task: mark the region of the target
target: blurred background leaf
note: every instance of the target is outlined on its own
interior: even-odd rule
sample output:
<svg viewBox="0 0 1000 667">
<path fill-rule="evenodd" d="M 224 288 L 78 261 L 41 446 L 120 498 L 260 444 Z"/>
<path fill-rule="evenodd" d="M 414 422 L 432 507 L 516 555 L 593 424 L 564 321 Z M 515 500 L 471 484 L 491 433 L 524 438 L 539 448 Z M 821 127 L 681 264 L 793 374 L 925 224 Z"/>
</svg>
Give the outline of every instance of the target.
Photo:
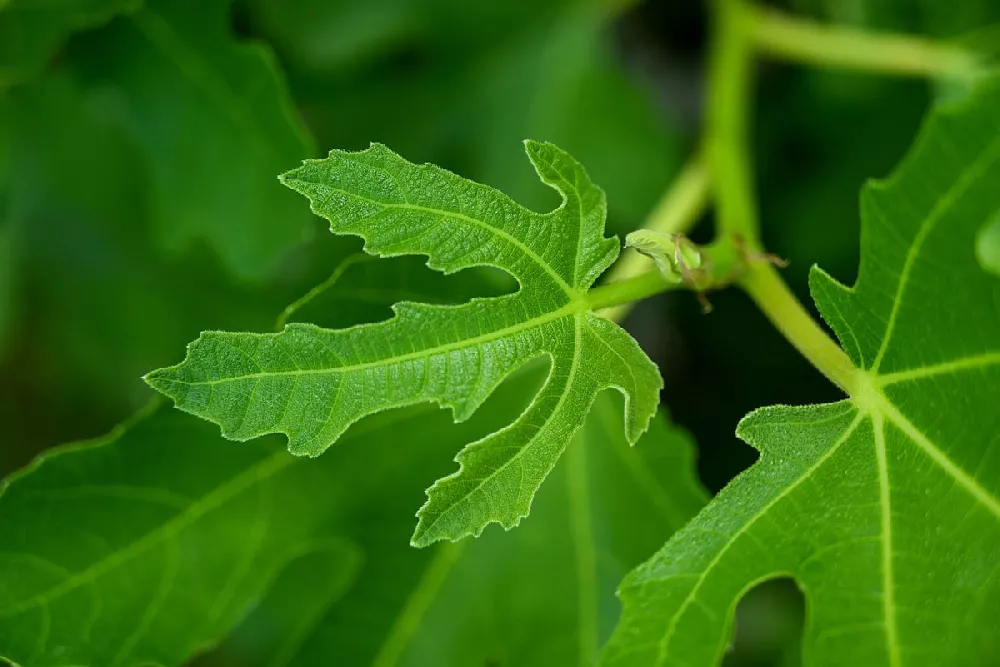
<svg viewBox="0 0 1000 667">
<path fill-rule="evenodd" d="M 82 37 L 70 56 L 84 67 L 90 79 L 105 88 L 108 115 L 118 116 L 141 148 L 151 177 L 150 212 L 159 241 L 169 250 L 179 251 L 198 239 L 205 239 L 238 278 L 267 277 L 283 253 L 315 227 L 314 219 L 274 176 L 316 152 L 289 99 L 270 51 L 258 44 L 238 43 L 228 27 L 229 0 L 150 0 L 138 11 L 112 23 L 107 29 Z"/>
<path fill-rule="evenodd" d="M 554 142 L 575 156 L 608 193 L 612 231 L 633 229 L 650 209 L 668 178 L 678 170 L 683 145 L 676 117 L 655 102 L 654 91 L 626 67 L 611 30 L 617 15 L 613 4 L 596 0 L 538 3 L 525 1 L 470 3 L 447 0 L 412 2 L 351 0 L 336 2 L 245 0 L 242 16 L 251 31 L 273 42 L 279 55 L 289 64 L 292 89 L 322 146 L 364 149 L 370 140 L 384 143 L 411 160 L 440 163 L 461 174 L 498 187 L 529 207 L 548 209 L 555 195 L 538 187 L 534 173 L 524 168 L 521 141 L 526 138 Z"/>
<path fill-rule="evenodd" d="M 42 68 L 70 33 L 99 25 L 119 13 L 134 10 L 143 0 L 71 0 L 55 3 L 44 0 L 2 0 L 0 4 L 0 89 L 28 79 Z"/>
<path fill-rule="evenodd" d="M 6 205 L 20 267 L 15 301 L 19 306 L 2 372 L 14 381 L 0 387 L 1 409 L 11 439 L 23 452 L 9 454 L 15 462 L 46 444 L 97 434 L 147 401 L 150 396 L 138 378 L 155 364 L 172 360 L 188 338 L 207 327 L 269 328 L 275 314 L 297 291 L 277 280 L 269 288 L 256 290 L 232 280 L 204 248 L 180 258 L 160 254 L 148 212 L 149 177 L 139 148 L 107 112 L 108 90 L 83 83 L 72 68 L 59 68 L 41 79 L 9 91 L 2 101 L 11 127 L 10 185 Z M 325 264 L 310 276 L 310 281 L 327 272 Z M 295 270 L 308 273 L 307 262 Z"/>
<path fill-rule="evenodd" d="M 614 592 L 629 563 L 639 562 L 663 535 L 672 533 L 700 508 L 706 496 L 692 477 L 692 449 L 687 437 L 660 418 L 634 449 L 622 437 L 619 400 L 606 393 L 599 398 L 586 425 L 537 497 L 530 517 L 510 533 L 491 526 L 481 538 L 419 550 L 405 546 L 413 528 L 412 509 L 419 505 L 426 482 L 448 469 L 459 441 L 437 413 L 438 429 L 422 423 L 401 423 L 384 434 L 368 434 L 362 447 L 332 448 L 329 453 L 338 459 L 324 475 L 351 480 L 332 492 L 340 496 L 337 535 L 350 538 L 360 548 L 364 561 L 353 587 L 344 596 L 329 600 L 302 563 L 293 563 L 255 612 L 222 648 L 196 665 L 327 665 L 333 655 L 346 664 L 397 665 L 518 665 L 591 664 L 618 617 L 618 604 Z M 537 372 L 504 384 L 486 408 L 495 427 L 499 416 L 516 414 L 541 379 Z M 313 612 L 289 628 L 285 616 L 289 600 L 306 601 Z"/>
<path fill-rule="evenodd" d="M 790 0 L 789 4 L 794 11 L 837 23 L 847 23 L 882 30 L 931 35 L 936 37 L 957 38 L 968 32 L 977 31 L 990 24 L 1000 21 L 1000 7 L 992 0 L 968 0 L 958 3 L 942 2 L 938 0 L 851 0 L 844 2 L 836 0 Z"/>
<path fill-rule="evenodd" d="M 159 404 L 127 426 L 100 440 L 55 451 L 9 481 L 0 502 L 0 527 L 6 537 L 0 564 L 0 654 L 22 665 L 95 664 L 121 666 L 154 664 L 177 665 L 209 643 L 216 642 L 266 588 L 281 565 L 302 550 L 318 548 L 313 537 L 318 516 L 308 511 L 314 500 L 297 487 L 289 469 L 294 461 L 275 440 L 261 440 L 248 446 L 219 439 L 210 425 L 199 423 Z M 350 543 L 324 542 L 328 564 L 338 564 L 337 577 L 350 576 L 357 558 Z"/>
</svg>

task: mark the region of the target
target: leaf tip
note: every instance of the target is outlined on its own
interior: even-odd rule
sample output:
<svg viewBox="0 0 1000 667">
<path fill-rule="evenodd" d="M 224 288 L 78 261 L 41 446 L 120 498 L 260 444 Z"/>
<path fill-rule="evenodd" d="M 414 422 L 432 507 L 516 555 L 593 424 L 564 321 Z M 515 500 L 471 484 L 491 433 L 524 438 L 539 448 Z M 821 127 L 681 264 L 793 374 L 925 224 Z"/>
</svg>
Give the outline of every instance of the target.
<svg viewBox="0 0 1000 667">
<path fill-rule="evenodd" d="M 153 370 L 143 375 L 141 379 L 151 388 L 165 395 L 172 396 L 168 389 L 177 383 L 176 371 L 176 367 L 167 367 Z"/>
</svg>

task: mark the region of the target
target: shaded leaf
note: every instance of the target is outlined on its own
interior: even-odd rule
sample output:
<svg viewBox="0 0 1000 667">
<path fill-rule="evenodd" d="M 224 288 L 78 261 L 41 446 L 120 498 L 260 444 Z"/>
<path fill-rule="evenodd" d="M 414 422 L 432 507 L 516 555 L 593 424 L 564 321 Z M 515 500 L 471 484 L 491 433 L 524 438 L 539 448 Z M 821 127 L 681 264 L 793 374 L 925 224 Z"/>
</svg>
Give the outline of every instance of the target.
<svg viewBox="0 0 1000 667">
<path fill-rule="evenodd" d="M 309 500 L 297 494 L 288 472 L 295 460 L 272 440 L 242 447 L 219 441 L 212 428 L 161 407 L 101 440 L 52 451 L 6 482 L 0 501 L 0 531 L 5 537 L 0 553 L 0 655 L 24 666 L 179 664 L 202 646 L 218 640 L 245 612 L 250 602 L 262 593 L 278 567 L 307 544 L 313 521 L 307 514 L 289 522 L 287 512 Z M 351 560 L 349 545 L 341 545 L 329 557 Z"/>
<path fill-rule="evenodd" d="M 115 91 L 80 73 L 76 62 L 51 68 L 46 75 L 8 91 L 0 103 L 9 120 L 11 180 L 0 202 L 8 211 L 16 248 L 15 294 L 17 306 L 9 351 L 0 370 L 0 418 L 6 427 L 0 473 L 9 471 L 8 462 L 22 465 L 42 446 L 94 436 L 141 408 L 153 395 L 140 377 L 148 368 L 172 362 L 178 349 L 206 328 L 261 328 L 270 326 L 282 306 L 327 273 L 329 265 L 356 248 L 354 242 L 325 235 L 296 254 L 295 261 L 265 286 L 242 285 L 202 247 L 182 257 L 164 256 L 149 210 L 149 178 L 144 155 L 115 117 Z"/>
<path fill-rule="evenodd" d="M 51 3 L 44 0 L 6 0 L 0 3 L 0 89 L 28 79 L 43 67 L 64 39 L 72 32 L 100 25 L 120 13 L 135 10 L 143 0 L 71 0 L 67 2 Z"/>
<path fill-rule="evenodd" d="M 268 274 L 291 246 L 304 239 L 310 228 L 310 218 L 274 178 L 275 173 L 314 152 L 271 54 L 263 45 L 237 42 L 228 27 L 230 0 L 150 0 L 143 8 L 82 42 L 77 51 L 95 80 L 109 82 L 118 95 L 116 110 L 144 150 L 153 179 L 152 206 L 158 238 L 165 247 L 176 252 L 198 240 L 207 240 L 237 277 L 258 278 Z"/>
<path fill-rule="evenodd" d="M 725 646 L 733 607 L 746 588 L 764 579 L 792 574 L 805 591 L 809 613 L 803 652 L 808 664 L 945 664 L 988 665 L 996 661 L 995 603 L 1000 591 L 1000 415 L 1000 280 L 980 268 L 975 257 L 976 233 L 1000 208 L 1000 79 L 986 81 L 966 104 L 934 113 L 911 154 L 891 180 L 865 188 L 862 199 L 862 261 L 856 286 L 848 289 L 816 269 L 811 282 L 817 304 L 859 370 L 852 399 L 821 406 L 764 408 L 746 417 L 737 433 L 761 452 L 761 460 L 731 483 L 700 515 L 623 583 L 624 617 L 603 658 L 607 665 L 707 665 L 716 662 Z"/>
<path fill-rule="evenodd" d="M 599 646 L 609 634 L 619 611 L 613 592 L 624 573 L 656 547 L 657 541 L 683 524 L 704 503 L 704 494 L 692 477 L 692 448 L 684 435 L 657 417 L 634 449 L 623 438 L 619 401 L 606 393 L 599 397 L 561 465 L 537 497 L 531 517 L 513 534 L 491 529 L 478 539 L 421 550 L 406 549 L 405 500 L 377 492 L 363 502 L 353 503 L 350 538 L 364 553 L 361 573 L 353 589 L 345 597 L 329 601 L 305 563 L 294 563 L 245 624 L 204 664 L 249 666 L 326 665 L 332 655 L 345 664 L 390 666 L 502 664 L 522 667 L 594 664 Z M 432 466 L 420 466 L 406 454 L 409 472 L 393 481 L 396 495 L 419 495 L 421 480 L 440 469 L 450 455 L 449 444 L 430 444 Z M 539 375 L 532 373 L 503 384 L 489 405 L 509 414 Z M 359 466 L 370 456 L 380 461 L 400 457 L 398 443 L 388 437 L 368 439 L 369 450 L 353 454 Z M 325 603 L 323 610 L 290 629 L 286 628 L 287 599 L 315 610 L 315 603 Z M 348 455 L 339 447 L 321 460 Z M 295 650 L 291 650 L 287 637 L 295 637 Z"/>
</svg>

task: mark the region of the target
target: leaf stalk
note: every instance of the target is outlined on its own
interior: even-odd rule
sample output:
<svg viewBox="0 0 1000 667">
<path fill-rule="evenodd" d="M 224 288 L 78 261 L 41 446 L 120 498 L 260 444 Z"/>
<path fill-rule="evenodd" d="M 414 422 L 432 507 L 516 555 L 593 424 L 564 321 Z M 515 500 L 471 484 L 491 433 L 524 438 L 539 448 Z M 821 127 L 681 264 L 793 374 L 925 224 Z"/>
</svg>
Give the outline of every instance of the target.
<svg viewBox="0 0 1000 667">
<path fill-rule="evenodd" d="M 832 382 L 849 395 L 855 395 L 860 374 L 845 353 L 810 315 L 791 291 L 774 266 L 764 262 L 759 262 L 749 266 L 746 274 L 739 284 L 785 338 L 808 360 Z"/>
<path fill-rule="evenodd" d="M 867 72 L 907 76 L 958 77 L 970 74 L 977 69 L 978 62 L 976 56 L 961 47 L 911 36 L 879 33 L 846 26 L 832 26 L 785 15 L 769 8 L 746 6 L 753 41 L 760 52 L 777 58 L 824 67 L 841 68 Z"/>
<path fill-rule="evenodd" d="M 671 184 L 643 224 L 642 228 L 669 234 L 683 234 L 690 230 L 703 215 L 708 205 L 711 178 L 704 150 L 699 150 L 685 166 L 680 174 Z M 605 282 L 607 286 L 641 276 L 649 271 L 649 259 L 636 252 L 626 252 L 608 274 Z M 603 314 L 613 321 L 622 321 L 635 305 L 631 302 L 616 304 Z M 603 288 L 598 286 L 592 293 Z"/>
</svg>

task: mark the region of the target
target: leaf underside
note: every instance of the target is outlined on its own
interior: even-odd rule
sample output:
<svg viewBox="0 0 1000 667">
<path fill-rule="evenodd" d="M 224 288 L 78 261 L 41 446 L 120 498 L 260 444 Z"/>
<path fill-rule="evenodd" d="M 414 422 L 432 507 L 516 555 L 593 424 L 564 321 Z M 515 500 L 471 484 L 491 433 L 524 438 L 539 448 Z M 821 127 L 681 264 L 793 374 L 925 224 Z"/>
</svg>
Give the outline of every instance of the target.
<svg viewBox="0 0 1000 667">
<path fill-rule="evenodd" d="M 618 255 L 618 240 L 604 237 L 605 197 L 575 160 L 553 145 L 528 141 L 525 149 L 542 181 L 562 194 L 563 205 L 546 215 L 526 210 L 498 191 L 464 179 L 435 166 L 411 164 L 379 144 L 359 153 L 333 151 L 326 159 L 310 161 L 281 177 L 284 184 L 309 197 L 313 211 L 330 220 L 333 233 L 362 236 L 367 252 L 382 256 L 424 254 L 431 268 L 450 273 L 474 266 L 492 266 L 510 273 L 521 285 L 517 293 L 450 306 L 402 302 L 394 306 L 395 317 L 385 322 L 334 331 L 297 323 L 276 334 L 206 332 L 190 346 L 184 363 L 148 374 L 149 384 L 174 399 L 179 408 L 218 423 L 227 437 L 243 441 L 267 433 L 285 433 L 292 453 L 317 456 L 330 446 L 352 423 L 374 412 L 429 401 L 451 409 L 457 421 L 466 420 L 508 375 L 532 359 L 547 355 L 551 366 L 544 385 L 524 413 L 510 425 L 467 446 L 457 457 L 461 469 L 432 486 L 413 539 L 415 546 L 479 533 L 492 521 L 510 528 L 528 513 L 532 497 L 580 425 L 597 393 L 612 387 L 625 394 L 625 435 L 633 443 L 644 430 L 656 408 L 661 381 L 658 371 L 627 332 L 590 311 L 584 299 L 588 289 Z"/>
<path fill-rule="evenodd" d="M 934 113 L 909 157 L 890 180 L 865 187 L 862 198 L 862 261 L 856 286 L 847 289 L 817 268 L 811 275 L 811 289 L 819 308 L 864 378 L 853 398 L 831 405 L 765 408 L 752 413 L 740 423 L 737 434 L 761 452 L 760 461 L 730 484 L 694 521 L 672 538 L 658 554 L 627 577 L 620 592 L 624 607 L 623 619 L 602 657 L 606 665 L 710 665 L 718 662 L 729 634 L 733 609 L 743 591 L 762 580 L 792 574 L 806 593 L 809 613 L 804 642 L 805 661 L 811 665 L 995 665 L 1000 588 L 1000 287 L 999 278 L 982 270 L 975 258 L 976 233 L 1000 211 L 1000 80 L 991 79 L 960 107 Z"/>
</svg>

